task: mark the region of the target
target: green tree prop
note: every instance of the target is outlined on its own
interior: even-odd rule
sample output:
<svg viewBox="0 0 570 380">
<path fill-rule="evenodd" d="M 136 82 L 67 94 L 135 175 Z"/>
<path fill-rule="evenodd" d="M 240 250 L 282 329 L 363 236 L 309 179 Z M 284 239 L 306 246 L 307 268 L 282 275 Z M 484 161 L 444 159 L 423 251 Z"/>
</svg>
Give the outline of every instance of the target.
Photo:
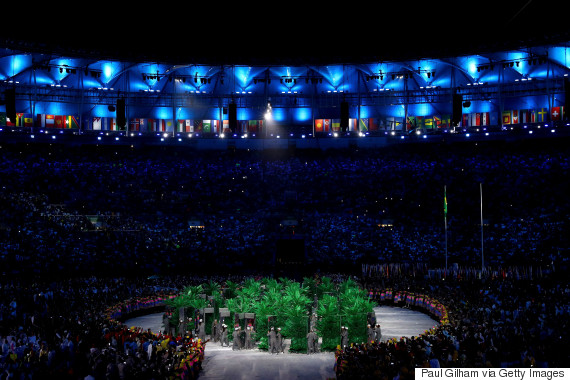
<svg viewBox="0 0 570 380">
<path fill-rule="evenodd" d="M 349 343 L 359 343 L 366 342 L 367 338 L 366 332 L 367 318 L 367 313 L 373 311 L 373 305 L 366 296 L 366 291 L 359 288 L 355 282 L 349 278 L 348 280 L 342 283 L 339 288 L 341 323 L 348 328 L 348 333 Z"/>
<path fill-rule="evenodd" d="M 338 300 L 336 296 L 329 294 L 323 294 L 322 298 L 320 299 L 317 311 L 318 318 L 317 325 L 318 334 L 322 337 L 321 351 L 334 351 L 340 343 L 340 329 L 339 306 Z"/>
<path fill-rule="evenodd" d="M 307 352 L 307 343 L 306 336 L 308 332 L 308 326 L 309 310 L 311 299 L 307 296 L 309 288 L 300 286 L 300 284 L 295 282 L 286 282 L 283 293 L 284 315 L 284 321 L 283 332 L 285 336 L 291 338 L 290 352 Z"/>
<path fill-rule="evenodd" d="M 247 279 L 241 284 L 226 280 L 223 292 L 221 284 L 211 281 L 202 285 L 188 287 L 177 297 L 166 301 L 167 305 L 173 308 L 173 324 L 177 324 L 180 307 L 186 308 L 188 317 L 194 315 L 195 311 L 206 307 L 209 302 L 200 295 L 206 294 L 214 296 L 215 314 L 219 316 L 219 307 L 227 307 L 230 311 L 230 320 L 225 322 L 232 330 L 235 313 L 255 313 L 256 337 L 259 349 L 267 349 L 267 331 L 272 327 L 281 327 L 285 338 L 291 338 L 290 352 L 306 352 L 307 346 L 306 337 L 314 294 L 316 293 L 319 301 L 317 311 L 317 330 L 323 341 L 321 349 L 325 351 L 335 350 L 340 341 L 340 325 L 349 327 L 349 342 L 366 342 L 366 314 L 373 310 L 373 304 L 369 301 L 365 290 L 360 289 L 351 278 L 337 286 L 329 277 L 323 277 L 318 283 L 311 278 L 305 278 L 302 284 L 286 278 L 275 279 L 271 278 L 264 278 L 258 281 L 252 278 Z M 273 322 L 267 323 L 271 316 Z M 233 337 L 230 332 L 229 339 Z"/>
</svg>

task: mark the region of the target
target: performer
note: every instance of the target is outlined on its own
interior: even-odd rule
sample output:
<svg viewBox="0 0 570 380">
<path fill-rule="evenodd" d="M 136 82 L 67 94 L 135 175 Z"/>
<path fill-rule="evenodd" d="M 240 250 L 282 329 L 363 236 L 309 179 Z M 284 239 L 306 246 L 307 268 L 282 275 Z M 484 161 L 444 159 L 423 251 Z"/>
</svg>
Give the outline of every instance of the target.
<svg viewBox="0 0 570 380">
<path fill-rule="evenodd" d="M 233 339 L 232 346 L 232 350 L 238 350 L 240 349 L 239 336 L 239 329 L 240 328 L 236 327 L 232 335 Z"/>
<path fill-rule="evenodd" d="M 375 340 L 376 342 L 380 342 L 382 337 L 381 327 L 379 323 L 377 323 L 374 330 L 375 330 Z"/>
<path fill-rule="evenodd" d="M 271 329 L 268 333 L 267 335 L 268 337 L 268 346 L 269 352 L 274 353 L 274 351 L 277 351 L 276 338 L 276 333 L 273 326 Z"/>
<path fill-rule="evenodd" d="M 206 338 L 205 329 L 205 324 L 202 319 L 199 320 L 198 331 L 198 338 L 203 342 L 205 342 Z"/>
<path fill-rule="evenodd" d="M 283 336 L 281 332 L 281 328 L 279 328 L 277 329 L 276 340 L 277 351 L 283 353 L 284 351 L 284 340 Z"/>
<path fill-rule="evenodd" d="M 348 345 L 348 327 L 342 326 L 341 329 L 341 349 L 343 349 L 347 347 Z"/>
<path fill-rule="evenodd" d="M 228 332 L 227 329 L 227 325 L 223 324 L 222 323 L 221 338 L 221 345 L 223 348 L 225 342 L 229 348 Z"/>
<path fill-rule="evenodd" d="M 307 338 L 308 352 L 309 354 L 318 352 L 318 347 L 317 349 L 318 343 L 318 337 L 314 330 L 312 330 L 307 334 Z"/>
<path fill-rule="evenodd" d="M 247 326 L 247 328 L 245 332 L 245 349 L 252 349 L 253 347 L 251 339 L 252 339 L 252 335 L 251 326 Z"/>
<path fill-rule="evenodd" d="M 374 327 L 373 329 L 369 323 L 367 326 L 367 335 L 368 341 L 367 339 L 368 344 L 371 344 L 374 340 L 375 342 L 376 333 Z"/>
<path fill-rule="evenodd" d="M 217 330 L 218 326 L 218 322 L 216 319 L 212 322 L 211 331 L 211 340 L 212 338 L 213 342 L 217 342 L 219 338 L 218 335 Z"/>
<path fill-rule="evenodd" d="M 217 323 L 216 333 L 217 335 L 217 339 L 218 341 L 221 340 L 222 328 L 223 324 L 222 320 L 219 320 Z"/>
<path fill-rule="evenodd" d="M 245 344 L 245 332 L 240 325 L 239 327 L 238 325 L 238 346 L 240 350 L 244 348 Z"/>
</svg>

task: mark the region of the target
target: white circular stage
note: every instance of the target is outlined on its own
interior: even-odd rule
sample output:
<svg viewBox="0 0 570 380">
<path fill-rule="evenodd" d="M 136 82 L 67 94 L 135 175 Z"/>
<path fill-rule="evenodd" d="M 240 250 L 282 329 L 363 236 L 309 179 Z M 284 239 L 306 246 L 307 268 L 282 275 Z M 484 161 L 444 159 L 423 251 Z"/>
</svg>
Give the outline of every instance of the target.
<svg viewBox="0 0 570 380">
<path fill-rule="evenodd" d="M 203 369 L 200 373 L 200 379 L 281 379 L 285 378 L 290 379 L 316 378 L 327 379 L 335 378 L 334 367 L 334 353 L 330 352 L 309 355 L 286 352 L 290 341 L 286 340 L 285 345 L 286 349 L 284 354 L 273 354 L 255 349 L 251 350 L 234 351 L 229 347 L 221 347 L 219 343 L 210 342 L 206 344 L 204 355 Z M 383 340 L 395 338 L 416 336 L 440 324 L 427 315 L 417 311 L 397 307 L 382 306 L 374 308 L 377 320 L 381 324 Z M 156 333 L 160 332 L 162 321 L 162 314 L 158 313 L 131 319 L 124 323 L 129 326 L 142 327 Z"/>
</svg>

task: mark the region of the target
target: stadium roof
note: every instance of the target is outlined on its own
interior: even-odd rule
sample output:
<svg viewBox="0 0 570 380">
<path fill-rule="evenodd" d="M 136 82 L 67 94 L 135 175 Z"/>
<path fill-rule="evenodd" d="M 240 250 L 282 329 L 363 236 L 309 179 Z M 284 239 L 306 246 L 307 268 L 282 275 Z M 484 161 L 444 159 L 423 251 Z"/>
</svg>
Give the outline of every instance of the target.
<svg viewBox="0 0 570 380">
<path fill-rule="evenodd" d="M 548 0 L 524 0 L 502 1 L 479 0 L 471 2 L 376 2 L 346 1 L 338 3 L 323 3 L 294 1 L 285 3 L 221 4 L 192 5 L 187 9 L 175 4 L 143 6 L 125 11 L 110 11 L 105 15 L 89 9 L 82 14 L 66 14 L 65 10 L 57 9 L 58 19 L 45 23 L 30 21 L 31 27 L 11 27 L 2 34 L 1 43 L 4 47 L 62 54 L 131 61 L 150 61 L 176 64 L 275 65 L 353 63 L 450 56 L 519 48 L 542 44 L 570 41 L 567 2 Z"/>
</svg>

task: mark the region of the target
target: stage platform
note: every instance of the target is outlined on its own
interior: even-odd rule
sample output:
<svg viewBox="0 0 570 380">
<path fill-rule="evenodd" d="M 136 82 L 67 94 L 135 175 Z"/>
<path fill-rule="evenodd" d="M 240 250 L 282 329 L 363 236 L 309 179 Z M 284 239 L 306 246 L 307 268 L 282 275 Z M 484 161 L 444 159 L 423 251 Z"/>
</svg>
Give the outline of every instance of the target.
<svg viewBox="0 0 570 380">
<path fill-rule="evenodd" d="M 234 351 L 229 347 L 221 347 L 219 343 L 207 343 L 204 354 L 203 369 L 200 374 L 200 379 L 257 379 L 261 380 L 280 379 L 334 379 L 334 353 L 330 352 L 307 355 L 287 352 L 291 341 L 285 339 L 285 354 L 273 354 L 255 349 L 251 350 Z M 383 336 L 383 340 L 404 337 L 416 336 L 431 328 L 436 327 L 438 323 L 427 315 L 420 312 L 396 307 L 381 306 L 374 308 L 377 320 L 381 323 Z M 124 322 L 129 326 L 141 327 L 156 332 L 160 331 L 162 320 L 162 313 L 157 313 L 131 319 Z"/>
</svg>

